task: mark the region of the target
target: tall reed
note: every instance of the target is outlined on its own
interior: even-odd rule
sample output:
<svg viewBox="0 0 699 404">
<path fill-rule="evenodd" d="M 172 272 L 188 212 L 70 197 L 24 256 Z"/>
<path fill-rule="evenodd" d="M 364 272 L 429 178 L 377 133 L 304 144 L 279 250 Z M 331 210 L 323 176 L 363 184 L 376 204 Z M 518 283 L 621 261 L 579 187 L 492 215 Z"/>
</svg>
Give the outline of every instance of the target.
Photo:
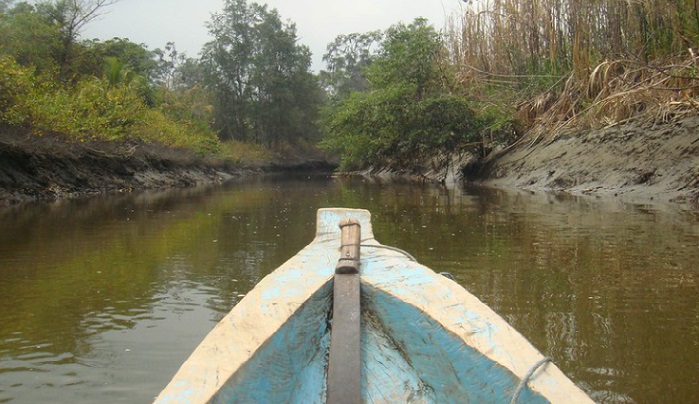
<svg viewBox="0 0 699 404">
<path fill-rule="evenodd" d="M 458 75 L 467 91 L 494 92 L 500 100 L 504 91 L 511 95 L 513 103 L 530 125 L 536 122 L 576 122 L 581 113 L 588 113 L 599 122 L 613 123 L 650 110 L 667 110 L 668 106 L 681 107 L 677 110 L 694 111 L 699 62 L 695 55 L 699 52 L 699 0 L 481 0 L 470 2 L 461 15 L 453 19 L 447 28 L 447 41 L 451 49 L 452 63 L 457 67 Z M 619 97 L 619 93 L 631 98 Z"/>
</svg>

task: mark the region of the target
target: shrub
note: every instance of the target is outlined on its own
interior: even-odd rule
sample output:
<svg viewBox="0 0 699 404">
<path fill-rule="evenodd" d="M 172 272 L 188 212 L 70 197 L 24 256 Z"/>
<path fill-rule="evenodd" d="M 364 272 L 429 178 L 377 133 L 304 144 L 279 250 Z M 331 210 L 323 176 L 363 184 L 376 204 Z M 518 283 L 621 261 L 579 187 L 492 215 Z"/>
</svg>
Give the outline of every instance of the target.
<svg viewBox="0 0 699 404">
<path fill-rule="evenodd" d="M 127 85 L 110 87 L 106 81 L 94 78 L 89 78 L 81 81 L 73 88 L 57 87 L 49 85 L 44 85 L 37 95 L 36 100 L 32 106 L 32 116 L 31 123 L 34 128 L 40 131 L 53 131 L 62 133 L 75 140 L 81 141 L 98 139 L 107 141 L 126 139 L 133 127 L 141 122 L 146 108 L 141 97 Z"/>
<path fill-rule="evenodd" d="M 166 146 L 191 149 L 202 155 L 215 154 L 220 151 L 221 146 L 217 136 L 213 131 L 207 128 L 203 128 L 189 121 L 184 120 L 176 121 L 169 117 L 161 111 L 156 109 L 149 109 L 144 112 L 144 119 L 135 126 L 131 135 L 134 139 L 150 143 L 159 143 Z"/>
<path fill-rule="evenodd" d="M 21 66 L 11 57 L 3 55 L 0 58 L 0 123 L 12 125 L 19 125 L 24 123 L 28 119 L 30 114 L 28 103 L 32 96 L 34 84 L 32 70 Z"/>
</svg>

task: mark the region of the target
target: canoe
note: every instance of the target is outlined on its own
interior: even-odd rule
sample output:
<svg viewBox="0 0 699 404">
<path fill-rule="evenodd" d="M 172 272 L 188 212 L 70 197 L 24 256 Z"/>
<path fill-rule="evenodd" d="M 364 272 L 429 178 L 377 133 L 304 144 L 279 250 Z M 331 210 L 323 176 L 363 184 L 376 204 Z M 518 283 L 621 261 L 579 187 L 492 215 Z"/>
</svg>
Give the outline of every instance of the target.
<svg viewBox="0 0 699 404">
<path fill-rule="evenodd" d="M 416 262 L 408 253 L 380 244 L 373 236 L 370 213 L 366 210 L 333 208 L 318 210 L 315 240 L 258 283 L 214 328 L 195 350 L 156 399 L 156 403 L 252 402 L 256 403 L 391 402 L 474 402 L 581 403 L 592 402 L 589 397 L 501 317 L 454 281 Z"/>
</svg>

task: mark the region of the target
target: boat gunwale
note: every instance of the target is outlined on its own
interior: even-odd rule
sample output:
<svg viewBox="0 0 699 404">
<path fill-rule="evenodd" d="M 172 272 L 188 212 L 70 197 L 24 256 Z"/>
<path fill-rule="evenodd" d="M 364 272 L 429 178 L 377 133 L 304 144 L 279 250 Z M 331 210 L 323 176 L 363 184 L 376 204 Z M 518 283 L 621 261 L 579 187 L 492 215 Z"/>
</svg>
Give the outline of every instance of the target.
<svg viewBox="0 0 699 404">
<path fill-rule="evenodd" d="M 155 400 L 159 403 L 182 402 L 209 402 L 234 373 L 244 366 L 289 320 L 317 290 L 332 280 L 335 265 L 340 256 L 340 221 L 351 217 L 359 220 L 362 227 L 362 245 L 383 246 L 374 238 L 371 222 L 371 215 L 367 210 L 331 208 L 318 210 L 316 234 L 312 242 L 260 281 L 214 328 L 187 359 L 167 386 Z M 360 266 L 362 287 L 376 288 L 418 309 L 464 343 L 505 368 L 518 378 L 523 378 L 534 364 L 543 358 L 542 354 L 525 338 L 489 307 L 457 283 L 408 258 L 400 252 L 376 248 L 364 248 L 362 253 Z M 539 370 L 528 383 L 528 388 L 552 402 L 592 402 L 586 394 L 569 379 L 552 363 Z M 215 354 L 216 361 L 205 360 Z M 512 347 L 520 352 L 513 356 Z"/>
</svg>

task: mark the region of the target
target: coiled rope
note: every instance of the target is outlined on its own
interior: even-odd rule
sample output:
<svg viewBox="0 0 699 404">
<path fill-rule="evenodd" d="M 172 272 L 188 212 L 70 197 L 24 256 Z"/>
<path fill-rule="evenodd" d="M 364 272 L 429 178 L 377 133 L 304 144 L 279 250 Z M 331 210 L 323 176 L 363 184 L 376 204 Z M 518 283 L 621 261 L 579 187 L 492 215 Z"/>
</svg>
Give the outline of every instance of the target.
<svg viewBox="0 0 699 404">
<path fill-rule="evenodd" d="M 513 394 L 510 404 L 516 404 L 521 392 L 531 379 L 533 375 L 539 368 L 552 361 L 551 357 L 544 357 L 533 365 L 532 366 L 521 380 Z M 396 247 L 381 245 L 375 245 L 361 244 L 360 247 L 365 248 L 385 249 L 397 252 L 403 254 L 412 261 L 417 263 L 417 259 L 406 251 Z M 440 272 L 440 274 L 450 279 L 454 280 L 454 278 L 449 272 Z"/>
<path fill-rule="evenodd" d="M 414 262 L 418 262 L 417 259 L 406 251 L 399 248 L 389 246 L 381 245 L 369 245 L 363 244 L 359 247 L 370 248 L 385 249 L 401 253 Z M 448 272 L 439 272 L 439 274 L 451 280 L 455 280 L 454 276 Z"/>
<path fill-rule="evenodd" d="M 359 247 L 366 248 L 370 248 L 385 249 L 401 253 L 407 257 L 412 261 L 417 262 L 417 260 L 410 254 L 404 250 L 394 247 L 382 245 L 369 245 L 363 244 Z"/>
<path fill-rule="evenodd" d="M 536 370 L 548 363 L 553 361 L 548 357 L 544 357 L 544 358 L 535 363 L 529 370 L 526 375 L 522 378 L 515 391 L 512 397 L 510 404 L 516 404 L 517 401 L 521 392 L 532 377 Z"/>
</svg>

